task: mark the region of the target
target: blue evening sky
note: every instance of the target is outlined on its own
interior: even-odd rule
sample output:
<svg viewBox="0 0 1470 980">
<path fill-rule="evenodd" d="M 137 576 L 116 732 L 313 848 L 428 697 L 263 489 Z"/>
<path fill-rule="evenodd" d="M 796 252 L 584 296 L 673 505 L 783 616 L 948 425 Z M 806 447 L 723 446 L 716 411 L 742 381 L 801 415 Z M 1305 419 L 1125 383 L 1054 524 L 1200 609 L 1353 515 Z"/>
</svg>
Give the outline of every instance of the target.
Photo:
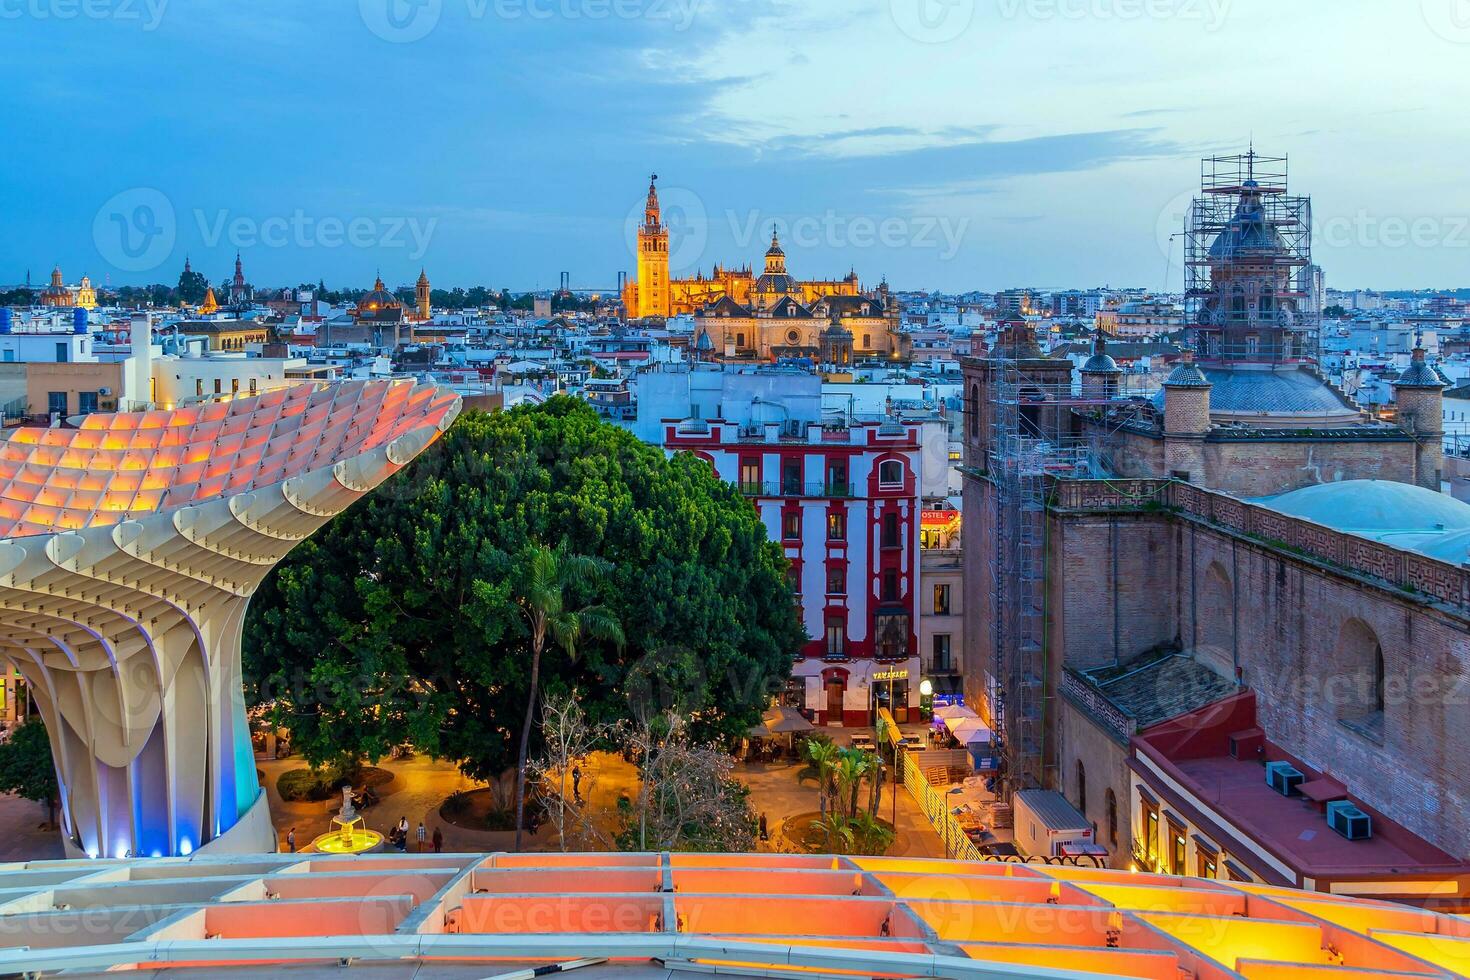
<svg viewBox="0 0 1470 980">
<path fill-rule="evenodd" d="M 1470 284 L 1469 0 L 0 0 L 0 127 L 0 285 L 44 276 L 59 261 L 69 281 L 174 282 L 186 254 L 214 281 L 228 276 L 238 247 L 256 284 L 367 285 L 379 268 L 390 286 L 410 283 L 423 265 L 437 286 L 552 287 L 565 269 L 576 286 L 607 287 L 633 265 L 629 234 L 652 170 L 660 174 L 677 268 L 759 262 L 773 226 L 782 229 L 793 273 L 816 279 L 856 270 L 865 282 L 947 290 L 1104 285 L 1181 286 L 1175 230 L 1205 154 L 1257 149 L 1291 156 L 1295 190 L 1314 196 L 1320 261 L 1331 285 L 1395 288 Z"/>
</svg>

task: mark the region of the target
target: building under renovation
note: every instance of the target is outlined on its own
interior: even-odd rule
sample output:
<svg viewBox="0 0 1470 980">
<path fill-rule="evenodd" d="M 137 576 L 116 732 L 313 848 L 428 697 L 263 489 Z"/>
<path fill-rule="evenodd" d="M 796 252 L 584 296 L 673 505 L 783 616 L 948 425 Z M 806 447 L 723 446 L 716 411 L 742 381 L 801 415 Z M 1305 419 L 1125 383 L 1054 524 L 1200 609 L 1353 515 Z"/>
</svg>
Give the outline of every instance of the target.
<svg viewBox="0 0 1470 980">
<path fill-rule="evenodd" d="M 1470 777 L 1457 764 L 1456 740 L 1470 733 L 1470 710 L 1434 682 L 1470 674 L 1463 636 L 1470 634 L 1470 509 L 1439 493 L 1441 376 L 1420 351 L 1396 384 L 1399 416 L 1391 422 L 1368 414 L 1318 374 L 1309 201 L 1288 193 L 1285 163 L 1252 154 L 1208 161 L 1187 229 L 1191 358 L 1155 392 L 1130 392 L 1100 337 L 1080 370 L 1042 352 L 1024 321 L 1008 325 L 992 350 L 966 361 L 965 542 L 966 696 L 998 733 L 1001 797 L 1031 786 L 1059 790 L 1088 818 L 1115 865 L 1452 904 L 1470 896 Z M 1278 792 L 1263 777 L 1266 766 L 1295 773 Z"/>
</svg>

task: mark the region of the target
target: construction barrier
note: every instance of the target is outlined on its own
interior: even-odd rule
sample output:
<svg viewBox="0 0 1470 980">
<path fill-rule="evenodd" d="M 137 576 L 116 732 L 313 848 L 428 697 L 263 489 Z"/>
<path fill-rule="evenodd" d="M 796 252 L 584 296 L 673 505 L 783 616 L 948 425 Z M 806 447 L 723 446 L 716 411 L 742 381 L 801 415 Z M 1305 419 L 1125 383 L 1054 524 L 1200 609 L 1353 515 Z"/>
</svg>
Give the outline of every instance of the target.
<svg viewBox="0 0 1470 980">
<path fill-rule="evenodd" d="M 946 856 L 954 859 L 980 861 L 991 860 L 979 850 L 969 838 L 951 811 L 948 794 L 937 789 L 928 781 L 913 754 L 902 755 L 904 783 L 911 796 L 944 842 Z"/>
</svg>

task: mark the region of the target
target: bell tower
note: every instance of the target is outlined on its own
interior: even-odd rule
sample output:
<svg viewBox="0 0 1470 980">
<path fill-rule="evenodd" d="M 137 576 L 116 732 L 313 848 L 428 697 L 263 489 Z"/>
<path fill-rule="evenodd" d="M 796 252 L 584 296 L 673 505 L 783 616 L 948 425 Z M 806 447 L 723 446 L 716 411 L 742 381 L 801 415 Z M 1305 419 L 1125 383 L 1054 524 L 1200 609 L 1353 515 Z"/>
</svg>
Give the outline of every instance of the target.
<svg viewBox="0 0 1470 980">
<path fill-rule="evenodd" d="M 651 175 L 646 204 L 644 222 L 638 233 L 637 278 L 637 309 L 635 315 L 640 318 L 653 317 L 667 318 L 670 314 L 669 233 L 662 222 L 656 187 L 657 174 Z"/>
<path fill-rule="evenodd" d="M 416 283 L 415 294 L 418 319 L 425 322 L 431 319 L 431 288 L 425 270 L 421 268 L 421 274 Z"/>
</svg>

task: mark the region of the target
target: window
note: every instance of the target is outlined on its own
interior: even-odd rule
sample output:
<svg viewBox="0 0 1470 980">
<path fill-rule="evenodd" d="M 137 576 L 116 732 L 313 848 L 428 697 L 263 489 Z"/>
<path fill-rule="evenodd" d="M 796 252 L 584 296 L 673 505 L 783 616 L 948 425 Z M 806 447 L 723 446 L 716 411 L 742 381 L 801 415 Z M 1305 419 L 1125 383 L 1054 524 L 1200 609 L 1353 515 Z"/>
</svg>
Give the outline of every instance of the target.
<svg viewBox="0 0 1470 980">
<path fill-rule="evenodd" d="M 736 333 L 736 345 L 737 349 L 744 349 L 746 345 L 745 333 Z"/>
<path fill-rule="evenodd" d="M 1151 863 L 1156 862 L 1158 858 L 1159 826 L 1160 824 L 1158 811 L 1151 806 L 1145 805 L 1144 820 L 1144 841 L 1146 849 L 1146 855 Z"/>
<path fill-rule="evenodd" d="M 1083 761 L 1079 759 L 1076 763 L 1076 774 L 1078 809 L 1086 818 L 1087 812 L 1087 798 L 1086 771 Z"/>
<path fill-rule="evenodd" d="M 889 660 L 899 660 L 905 657 L 909 648 L 910 626 L 910 618 L 908 613 L 881 613 L 874 617 L 874 629 L 878 659 Z"/>
<path fill-rule="evenodd" d="M 933 589 L 933 615 L 951 615 L 951 584 L 936 584 Z"/>
<path fill-rule="evenodd" d="M 800 540 L 802 531 L 802 516 L 799 510 L 785 512 L 783 516 L 782 535 L 784 540 L 791 541 Z"/>
<path fill-rule="evenodd" d="M 99 397 L 96 391 L 89 392 L 79 392 L 78 396 L 79 402 L 79 414 L 89 414 L 98 411 L 98 403 Z"/>
<path fill-rule="evenodd" d="M 841 512 L 833 512 L 828 515 L 828 541 L 846 541 L 846 515 Z"/>
<path fill-rule="evenodd" d="M 827 574 L 827 582 L 826 591 L 828 595 L 838 596 L 846 594 L 846 576 L 844 570 L 840 568 L 829 568 Z"/>
<path fill-rule="evenodd" d="M 222 381 L 218 378 L 213 379 L 213 393 L 219 396 L 222 392 Z"/>
<path fill-rule="evenodd" d="M 1105 795 L 1105 804 L 1108 835 L 1109 842 L 1116 844 L 1118 839 L 1117 826 L 1117 801 L 1114 789 L 1108 788 Z"/>
<path fill-rule="evenodd" d="M 826 644 L 827 656 L 845 656 L 845 619 L 841 616 L 829 614 L 826 618 Z"/>
<path fill-rule="evenodd" d="M 15 362 L 15 351 L 12 349 L 5 349 L 3 358 L 4 362 Z"/>
<path fill-rule="evenodd" d="M 953 672 L 951 640 L 951 634 L 935 634 L 932 638 L 932 660 L 931 669 L 937 673 Z"/>
<path fill-rule="evenodd" d="M 781 466 L 781 491 L 783 495 L 799 495 L 802 490 L 802 467 L 800 461 L 794 460 L 784 460 Z"/>
<path fill-rule="evenodd" d="M 67 343 L 59 342 L 55 344 L 56 350 L 56 361 L 59 363 L 66 363 L 69 359 L 69 347 Z"/>
<path fill-rule="evenodd" d="M 48 392 L 48 414 L 53 414 L 66 415 L 68 408 L 68 393 L 63 391 L 61 392 Z"/>
<path fill-rule="evenodd" d="M 761 466 L 759 458 L 742 458 L 740 465 L 740 473 L 739 480 L 742 491 L 749 493 L 755 493 L 759 492 L 761 480 Z"/>
<path fill-rule="evenodd" d="M 880 462 L 879 469 L 879 483 L 882 488 L 902 488 L 904 475 L 902 462 L 895 460 Z"/>
<path fill-rule="evenodd" d="M 257 394 L 257 379 L 251 378 L 248 383 L 248 390 L 250 395 L 253 396 Z"/>
<path fill-rule="evenodd" d="M 1374 657 L 1373 696 L 1374 710 L 1380 713 L 1385 711 L 1385 664 L 1381 647 L 1376 647 Z"/>
<path fill-rule="evenodd" d="M 979 436 L 979 407 L 980 403 L 978 385 L 972 384 L 970 388 L 970 393 L 967 408 L 967 413 L 969 417 L 969 433 L 971 438 L 976 440 Z"/>
<path fill-rule="evenodd" d="M 1171 821 L 1169 825 L 1170 839 L 1170 873 L 1177 876 L 1186 876 L 1188 873 L 1186 869 L 1187 847 L 1184 829 Z"/>
<path fill-rule="evenodd" d="M 886 568 L 882 574 L 881 598 L 885 601 L 897 601 L 899 597 L 899 577 L 898 570 L 894 568 Z"/>
<path fill-rule="evenodd" d="M 787 571 L 788 585 L 791 592 L 795 595 L 799 596 L 800 592 L 800 574 L 798 568 L 794 565 L 789 565 Z"/>
<path fill-rule="evenodd" d="M 900 546 L 900 532 L 898 513 L 890 512 L 883 516 L 881 535 L 881 548 L 896 548 Z"/>
<path fill-rule="evenodd" d="M 240 387 L 240 383 L 238 379 L 231 379 L 231 396 L 238 396 Z"/>
<path fill-rule="evenodd" d="M 203 378 L 196 378 L 196 396 L 202 397 L 204 394 Z"/>
<path fill-rule="evenodd" d="M 827 495 L 832 496 L 851 496 L 848 487 L 848 469 L 845 461 L 829 462 L 827 473 Z"/>
<path fill-rule="evenodd" d="M 1197 867 L 1197 877 L 1212 879 L 1218 878 L 1218 854 L 1200 845 L 1200 841 L 1196 837 Z"/>
</svg>

